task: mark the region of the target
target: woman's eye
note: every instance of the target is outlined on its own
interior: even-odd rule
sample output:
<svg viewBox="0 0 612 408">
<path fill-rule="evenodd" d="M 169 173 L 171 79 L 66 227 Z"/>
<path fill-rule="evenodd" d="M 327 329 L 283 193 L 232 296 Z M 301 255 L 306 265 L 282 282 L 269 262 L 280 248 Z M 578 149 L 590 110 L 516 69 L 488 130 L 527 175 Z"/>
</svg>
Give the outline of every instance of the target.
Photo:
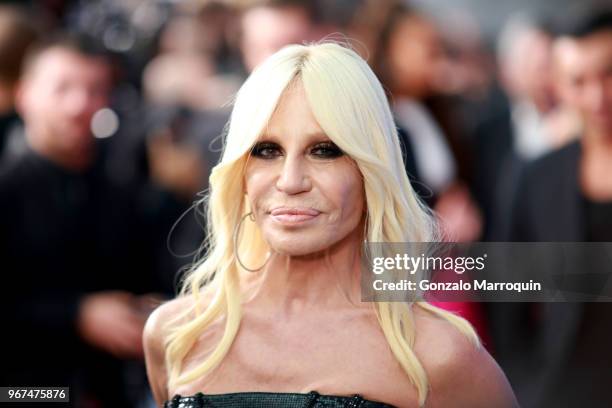
<svg viewBox="0 0 612 408">
<path fill-rule="evenodd" d="M 280 156 L 282 153 L 280 147 L 275 143 L 265 142 L 261 142 L 254 145 L 251 151 L 251 154 L 256 157 L 268 159 Z"/>
<path fill-rule="evenodd" d="M 317 157 L 322 158 L 336 158 L 341 156 L 345 153 L 333 143 L 329 142 L 323 142 L 325 143 L 320 143 L 316 145 L 311 149 L 311 153 Z"/>
</svg>

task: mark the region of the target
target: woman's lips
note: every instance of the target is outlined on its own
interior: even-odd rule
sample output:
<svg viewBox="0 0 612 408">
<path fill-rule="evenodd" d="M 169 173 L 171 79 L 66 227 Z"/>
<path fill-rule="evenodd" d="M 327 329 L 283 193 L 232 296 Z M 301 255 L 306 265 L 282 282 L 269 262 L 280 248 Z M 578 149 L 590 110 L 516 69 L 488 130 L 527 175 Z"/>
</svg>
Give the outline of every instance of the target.
<svg viewBox="0 0 612 408">
<path fill-rule="evenodd" d="M 276 221 L 280 223 L 287 224 L 294 224 L 303 222 L 311 220 L 317 217 L 321 212 L 310 208 L 284 207 L 280 207 L 274 209 L 270 211 L 270 216 Z"/>
</svg>

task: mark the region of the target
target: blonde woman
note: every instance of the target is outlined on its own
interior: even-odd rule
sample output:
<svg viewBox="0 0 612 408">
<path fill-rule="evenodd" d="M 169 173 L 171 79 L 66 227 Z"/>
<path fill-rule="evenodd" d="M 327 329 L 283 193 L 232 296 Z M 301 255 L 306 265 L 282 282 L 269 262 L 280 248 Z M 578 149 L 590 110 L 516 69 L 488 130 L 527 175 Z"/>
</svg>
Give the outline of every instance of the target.
<svg viewBox="0 0 612 408">
<path fill-rule="evenodd" d="M 159 307 L 147 321 L 144 338 L 148 374 L 155 399 L 167 407 L 450 407 L 501 407 L 517 405 L 506 378 L 480 343 L 472 327 L 463 319 L 425 303 L 360 302 L 359 278 L 363 241 L 382 242 L 435 241 L 433 220 L 417 199 L 404 170 L 397 133 L 383 89 L 366 63 L 352 50 L 331 42 L 307 46 L 291 45 L 273 55 L 254 71 L 237 94 L 222 158 L 211 174 L 208 202 L 209 233 L 204 260 L 188 274 L 179 297 Z"/>
</svg>

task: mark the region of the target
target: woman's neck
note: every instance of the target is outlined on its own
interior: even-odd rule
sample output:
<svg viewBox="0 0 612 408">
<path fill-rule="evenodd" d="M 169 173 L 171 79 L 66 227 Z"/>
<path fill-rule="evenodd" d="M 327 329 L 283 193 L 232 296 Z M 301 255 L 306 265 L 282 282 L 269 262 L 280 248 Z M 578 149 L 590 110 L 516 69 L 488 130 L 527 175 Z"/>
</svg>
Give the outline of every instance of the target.
<svg viewBox="0 0 612 408">
<path fill-rule="evenodd" d="M 251 279 L 246 301 L 250 308 L 261 308 L 280 318 L 289 318 L 306 310 L 337 308 L 358 305 L 360 300 L 361 237 L 354 234 L 347 237 L 326 250 L 312 254 L 300 256 L 295 256 L 273 253 L 258 276 Z"/>
</svg>

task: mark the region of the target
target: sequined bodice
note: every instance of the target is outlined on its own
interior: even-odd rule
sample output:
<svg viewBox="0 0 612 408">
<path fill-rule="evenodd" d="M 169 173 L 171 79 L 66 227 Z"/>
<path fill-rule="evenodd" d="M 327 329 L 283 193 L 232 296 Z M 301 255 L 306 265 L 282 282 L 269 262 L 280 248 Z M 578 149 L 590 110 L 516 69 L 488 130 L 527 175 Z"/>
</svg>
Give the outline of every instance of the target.
<svg viewBox="0 0 612 408">
<path fill-rule="evenodd" d="M 358 395 L 350 397 L 344 396 L 321 395 L 314 390 L 309 393 L 281 393 L 259 392 L 247 392 L 207 395 L 200 393 L 191 396 L 183 397 L 178 394 L 164 404 L 164 408 L 269 408 L 273 407 L 284 408 L 393 408 L 393 405 L 367 400 Z"/>
</svg>

